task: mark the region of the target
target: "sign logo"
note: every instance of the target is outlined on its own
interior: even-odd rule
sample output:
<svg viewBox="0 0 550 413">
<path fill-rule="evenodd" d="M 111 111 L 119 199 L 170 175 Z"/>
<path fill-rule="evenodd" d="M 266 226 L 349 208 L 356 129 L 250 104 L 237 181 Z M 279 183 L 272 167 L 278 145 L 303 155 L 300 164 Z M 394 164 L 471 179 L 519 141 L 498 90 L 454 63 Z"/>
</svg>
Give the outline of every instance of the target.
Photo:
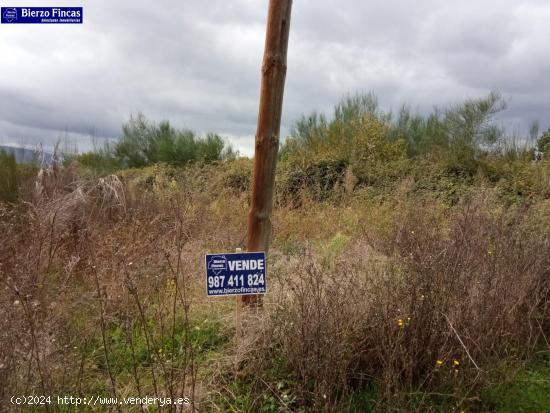
<svg viewBox="0 0 550 413">
<path fill-rule="evenodd" d="M 0 15 L 2 24 L 83 24 L 83 7 L 2 7 Z"/>
<path fill-rule="evenodd" d="M 205 255 L 206 276 L 206 288 L 208 296 L 249 295 L 265 294 L 267 292 L 266 279 L 266 261 L 264 252 L 245 253 L 209 254 Z"/>
<path fill-rule="evenodd" d="M 207 269 L 211 270 L 215 275 L 219 275 L 222 271 L 226 271 L 227 269 L 227 260 L 225 256 L 211 256 L 209 259 L 207 266 Z"/>
<path fill-rule="evenodd" d="M 11 23 L 12 21 L 17 20 L 17 10 L 14 8 L 2 8 L 2 22 L 6 21 L 7 23 Z"/>
</svg>

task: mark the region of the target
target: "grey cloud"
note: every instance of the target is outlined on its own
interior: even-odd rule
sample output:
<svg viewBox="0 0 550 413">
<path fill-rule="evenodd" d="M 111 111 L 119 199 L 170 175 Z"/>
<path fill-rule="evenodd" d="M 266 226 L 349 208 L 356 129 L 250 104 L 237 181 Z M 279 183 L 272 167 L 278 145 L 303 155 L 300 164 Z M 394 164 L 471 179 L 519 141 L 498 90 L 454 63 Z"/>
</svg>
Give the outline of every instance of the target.
<svg viewBox="0 0 550 413">
<path fill-rule="evenodd" d="M 85 4 L 85 23 L 81 26 L 0 26 L 0 46 L 3 62 L 0 68 L 0 140 L 42 139 L 47 143 L 64 134 L 84 143 L 78 147 L 90 147 L 88 135 L 113 138 L 119 135 L 121 124 L 133 113 L 141 111 L 154 120 L 168 119 L 175 125 L 203 132 L 214 131 L 226 136 L 241 151 L 251 155 L 256 121 L 267 2 L 263 0 L 164 1 L 160 3 L 98 0 Z M 501 115 L 503 122 L 523 128 L 536 117 L 544 128 L 550 127 L 550 57 L 544 53 L 549 36 L 550 5 L 543 0 L 519 1 L 506 0 L 464 1 L 459 4 L 432 0 L 407 1 L 319 0 L 294 2 L 282 134 L 287 134 L 293 121 L 303 114 L 315 110 L 327 111 L 344 93 L 374 90 L 385 108 L 397 108 L 405 102 L 422 112 L 430 110 L 434 104 L 445 105 L 484 94 L 493 89 L 502 91 L 509 101 L 509 109 Z"/>
</svg>

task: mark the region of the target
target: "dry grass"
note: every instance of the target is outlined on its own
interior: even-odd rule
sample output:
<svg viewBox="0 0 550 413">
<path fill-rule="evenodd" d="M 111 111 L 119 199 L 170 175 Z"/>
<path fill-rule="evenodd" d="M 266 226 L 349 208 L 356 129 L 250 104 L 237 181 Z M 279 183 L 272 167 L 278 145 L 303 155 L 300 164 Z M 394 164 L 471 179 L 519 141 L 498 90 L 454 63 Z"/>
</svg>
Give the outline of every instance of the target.
<svg viewBox="0 0 550 413">
<path fill-rule="evenodd" d="M 495 210 L 491 199 L 481 195 L 445 213 L 426 201 L 404 202 L 396 212 L 391 229 L 369 232 L 351 242 L 336 255 L 329 253 L 336 243 L 329 243 L 324 251 L 314 253 L 310 251 L 277 268 L 278 285 L 260 322 L 251 322 L 247 348 L 240 350 L 243 368 L 258 395 L 276 389 L 279 396 L 287 394 L 291 410 L 301 408 L 307 411 L 342 411 L 349 395 L 375 384 L 379 395 L 376 408 L 382 412 L 399 405 L 398 410 L 429 411 L 430 394 L 446 389 L 444 397 L 457 408 L 473 402 L 485 381 L 502 362 L 528 360 L 539 345 L 548 343 L 544 335 L 548 330 L 549 316 L 550 234 L 544 224 L 547 215 L 524 210 Z"/>
<path fill-rule="evenodd" d="M 359 193 L 342 195 L 338 204 L 318 204 L 304 197 L 299 207 L 280 205 L 274 217 L 275 233 L 269 266 L 270 290 L 263 312 L 247 314 L 241 337 L 233 336 L 233 299 L 206 300 L 204 293 L 202 262 L 205 252 L 231 250 L 244 244 L 247 198 L 240 168 L 218 176 L 215 168 L 186 173 L 154 167 L 99 179 L 82 179 L 72 168 L 57 166 L 41 173 L 36 186 L 16 209 L 0 209 L 0 315 L 0 400 L 14 394 L 98 394 L 124 396 L 186 396 L 209 411 L 343 411 L 352 394 L 374 387 L 378 395 L 375 407 L 380 411 L 428 411 L 430 394 L 444 392 L 454 407 L 471 402 L 494 367 L 502 360 L 527 361 L 549 330 L 550 205 L 543 201 L 528 207 L 505 208 L 485 192 L 452 208 L 413 195 L 407 182 L 389 199 L 368 199 Z M 128 411 L 146 411 L 145 407 L 135 406 Z"/>
<path fill-rule="evenodd" d="M 219 216 L 215 221 L 209 221 L 204 193 L 175 190 L 159 199 L 153 191 L 137 193 L 114 176 L 96 180 L 81 180 L 71 169 L 58 166 L 40 173 L 33 196 L 17 210 L 3 210 L 1 222 L 2 240 L 0 251 L 2 290 L 0 296 L 1 320 L 0 353 L 2 400 L 13 394 L 75 395 L 98 394 L 118 396 L 161 396 L 175 398 L 184 395 L 196 403 L 202 398 L 197 384 L 198 362 L 211 349 L 223 343 L 230 332 L 220 331 L 214 313 L 205 312 L 200 265 L 206 247 L 224 249 L 226 245 L 236 243 L 235 234 Z M 214 242 L 204 235 L 210 232 L 218 235 Z M 58 411 L 58 406 L 49 406 L 49 411 Z M 134 411 L 144 411 L 144 407 L 134 406 Z"/>
</svg>

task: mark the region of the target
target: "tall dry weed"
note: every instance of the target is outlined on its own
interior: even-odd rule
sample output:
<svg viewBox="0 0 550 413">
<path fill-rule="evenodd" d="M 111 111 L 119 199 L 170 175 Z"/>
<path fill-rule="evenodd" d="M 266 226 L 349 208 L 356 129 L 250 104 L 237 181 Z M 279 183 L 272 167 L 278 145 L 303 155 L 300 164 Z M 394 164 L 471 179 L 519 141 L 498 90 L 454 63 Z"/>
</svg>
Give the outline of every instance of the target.
<svg viewBox="0 0 550 413">
<path fill-rule="evenodd" d="M 258 392 L 268 392 L 286 376 L 281 388 L 295 396 L 295 407 L 302 406 L 308 411 L 340 411 L 351 393 L 373 386 L 379 391 L 378 408 L 383 411 L 396 402 L 396 396 L 425 394 L 422 399 L 401 399 L 401 406 L 411 403 L 408 409 L 422 411 L 430 392 L 445 388 L 458 405 L 473 396 L 489 375 L 503 360 L 527 360 L 540 345 L 547 345 L 549 316 L 550 234 L 543 224 L 542 216 L 520 209 L 498 209 L 484 194 L 463 202 L 459 208 L 442 212 L 426 201 L 403 202 L 389 231 L 374 231 L 355 241 L 334 259 L 326 260 L 312 251 L 279 267 L 276 291 L 261 322 L 251 323 L 249 333 L 256 338 L 248 341 L 242 360 Z"/>
</svg>

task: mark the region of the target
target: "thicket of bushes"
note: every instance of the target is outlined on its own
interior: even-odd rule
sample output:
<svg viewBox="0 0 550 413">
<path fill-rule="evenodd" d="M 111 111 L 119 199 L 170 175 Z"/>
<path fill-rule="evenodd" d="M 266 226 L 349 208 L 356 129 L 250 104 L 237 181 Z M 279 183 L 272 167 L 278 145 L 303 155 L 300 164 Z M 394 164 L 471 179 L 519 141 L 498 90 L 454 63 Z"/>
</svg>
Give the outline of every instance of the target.
<svg viewBox="0 0 550 413">
<path fill-rule="evenodd" d="M 499 94 L 493 92 L 484 98 L 470 99 L 462 104 L 443 109 L 435 109 L 431 114 L 425 115 L 413 114 L 405 105 L 396 115 L 391 112 L 384 112 L 379 108 L 376 96 L 371 93 L 366 95 L 360 94 L 344 98 L 335 108 L 333 117 L 329 119 L 325 115 L 316 113 L 301 118 L 294 127 L 291 139 L 287 140 L 282 149 L 283 158 L 308 154 L 315 157 L 337 157 L 352 163 L 362 161 L 359 152 L 368 152 L 371 156 L 377 152 L 386 157 L 388 148 L 379 146 L 381 141 L 400 143 L 408 156 L 412 157 L 443 150 L 456 160 L 475 159 L 496 149 L 496 145 L 503 141 L 504 131 L 492 122 L 494 115 L 505 108 L 505 104 Z M 402 155 L 401 150 L 389 158 Z"/>
<path fill-rule="evenodd" d="M 547 197 L 550 190 L 548 161 L 534 167 L 531 161 L 549 158 L 550 130 L 538 137 L 538 127 L 533 126 L 529 136 L 521 139 L 507 136 L 494 120 L 497 113 L 505 109 L 505 102 L 497 93 L 444 108 L 437 108 L 425 115 L 414 113 L 405 105 L 397 113 L 382 111 L 374 93 L 346 96 L 337 104 L 331 117 L 317 113 L 302 117 L 294 125 L 291 135 L 280 148 L 280 158 L 277 174 L 277 201 L 299 205 L 301 194 L 305 191 L 317 201 L 338 200 L 342 194 L 363 186 L 378 194 L 393 190 L 404 179 L 413 179 L 416 189 L 435 193 L 447 202 L 455 203 L 468 186 L 487 183 L 499 187 L 500 193 L 511 202 L 534 196 Z M 127 168 L 140 167 L 161 163 L 177 166 L 196 164 L 202 165 L 225 159 L 235 159 L 237 155 L 218 135 L 210 134 L 202 138 L 187 130 L 176 130 L 167 122 L 151 123 L 141 114 L 123 125 L 123 135 L 119 141 L 98 151 L 83 154 L 78 157 L 80 164 L 100 175 Z M 241 162 L 228 179 L 228 185 L 243 191 L 248 189 L 250 170 Z"/>
<path fill-rule="evenodd" d="M 23 188 L 21 188 L 22 184 L 31 181 L 35 177 L 38 170 L 37 166 L 33 164 L 17 164 L 15 156 L 13 153 L 7 153 L 6 151 L 0 150 L 0 203 L 14 204 L 20 199 Z"/>
<path fill-rule="evenodd" d="M 234 158 L 236 155 L 231 146 L 226 144 L 219 135 L 211 133 L 203 137 L 197 137 L 193 131 L 185 129 L 179 130 L 172 127 L 168 121 L 163 121 L 158 124 L 148 121 L 144 115 L 138 114 L 123 125 L 123 133 L 120 139 L 114 144 L 108 145 L 96 151 L 83 154 L 78 157 L 79 163 L 100 173 L 112 172 L 123 168 L 137 168 L 159 163 L 182 166 L 192 163 L 210 163 L 221 159 Z"/>
<path fill-rule="evenodd" d="M 406 178 L 412 178 L 418 188 L 439 192 L 452 203 L 459 199 L 451 193 L 476 183 L 488 182 L 502 187 L 502 194 L 512 201 L 534 195 L 547 196 L 550 186 L 547 179 L 539 180 L 548 176 L 548 161 L 534 167 L 532 161 L 548 158 L 550 132 L 546 132 L 535 142 L 537 128 L 533 129 L 530 137 L 519 139 L 507 136 L 494 120 L 495 115 L 506 107 L 503 99 L 494 92 L 483 98 L 471 99 L 461 104 L 435 110 L 429 115 L 414 114 L 405 106 L 396 114 L 380 110 L 374 94 L 347 96 L 336 106 L 332 118 L 316 113 L 301 118 L 293 128 L 292 137 L 286 140 L 280 151 L 279 180 L 280 192 L 292 198 L 299 188 L 308 190 L 318 201 L 328 199 L 335 193 L 334 188 L 351 187 L 370 187 L 378 191 L 393 188 Z"/>
<path fill-rule="evenodd" d="M 14 154 L 8 154 L 5 150 L 0 150 L 0 202 L 15 202 L 18 195 L 18 189 L 19 179 L 16 161 Z"/>
<path fill-rule="evenodd" d="M 550 156 L 550 129 L 544 133 L 539 139 L 537 142 L 537 148 L 539 152 L 543 155 Z"/>
</svg>

